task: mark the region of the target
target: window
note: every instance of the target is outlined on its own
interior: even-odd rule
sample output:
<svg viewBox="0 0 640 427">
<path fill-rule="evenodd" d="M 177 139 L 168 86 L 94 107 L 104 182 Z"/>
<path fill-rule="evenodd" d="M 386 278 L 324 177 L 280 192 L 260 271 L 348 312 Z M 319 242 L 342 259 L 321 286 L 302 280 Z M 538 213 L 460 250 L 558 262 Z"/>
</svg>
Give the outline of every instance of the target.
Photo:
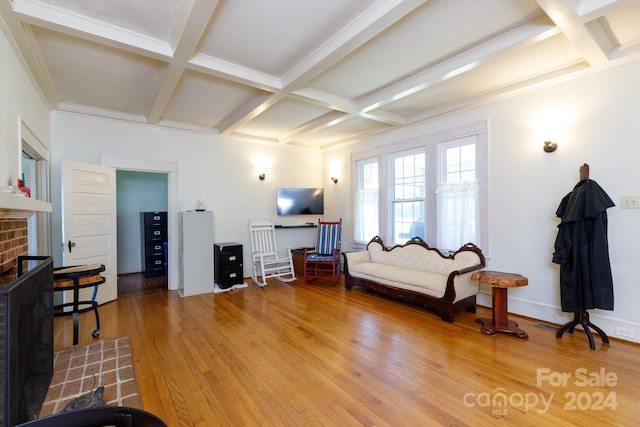
<svg viewBox="0 0 640 427">
<path fill-rule="evenodd" d="M 357 178 L 355 197 L 356 201 L 355 206 L 355 219 L 354 224 L 358 225 L 354 229 L 354 240 L 362 242 L 369 240 L 378 234 L 379 213 L 378 174 L 378 164 L 377 159 L 367 159 L 356 162 Z"/>
<path fill-rule="evenodd" d="M 486 122 L 480 122 L 380 147 L 374 151 L 354 154 L 351 159 L 354 172 L 354 242 L 365 244 L 375 235 L 379 235 L 390 244 L 401 244 L 416 236 L 423 238 L 426 242 L 444 250 L 455 250 L 467 242 L 474 243 L 487 252 L 487 153 Z"/>
<path fill-rule="evenodd" d="M 400 244 L 415 236 L 425 239 L 424 227 L 426 167 L 425 160 L 425 151 L 422 149 L 412 153 L 405 152 L 389 156 L 389 177 L 388 182 L 390 187 L 387 193 L 390 199 L 390 219 L 392 243 Z"/>
<path fill-rule="evenodd" d="M 50 202 L 49 172 L 48 161 L 49 154 L 48 150 L 23 121 L 21 121 L 20 134 L 20 141 L 22 154 L 21 159 L 21 171 L 24 176 L 25 185 L 30 188 L 32 198 Z M 29 217 L 27 225 L 28 229 L 29 255 L 49 255 L 51 252 L 51 224 L 50 213 L 39 212 Z"/>
<path fill-rule="evenodd" d="M 476 137 L 469 137 L 439 144 L 441 170 L 436 191 L 437 197 L 437 240 L 440 248 L 454 250 L 469 242 L 478 242 L 478 225 L 479 219 L 478 200 L 479 189 L 476 171 L 476 152 L 477 146 Z"/>
<path fill-rule="evenodd" d="M 37 192 L 36 169 L 36 161 L 23 151 L 22 156 L 22 174 L 24 185 L 25 187 L 30 188 L 31 197 L 37 200 L 38 196 Z M 28 255 L 38 255 L 38 236 L 36 219 L 36 215 L 32 215 L 27 219 L 28 239 Z"/>
</svg>

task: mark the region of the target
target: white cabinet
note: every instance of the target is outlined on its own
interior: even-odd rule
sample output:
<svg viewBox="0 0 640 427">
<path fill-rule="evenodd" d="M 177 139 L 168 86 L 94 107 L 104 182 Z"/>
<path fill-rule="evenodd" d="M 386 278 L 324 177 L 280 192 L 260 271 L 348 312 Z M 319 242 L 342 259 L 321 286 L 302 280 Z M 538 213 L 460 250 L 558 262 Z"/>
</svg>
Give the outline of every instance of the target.
<svg viewBox="0 0 640 427">
<path fill-rule="evenodd" d="M 213 213 L 209 211 L 186 211 L 179 214 L 179 241 L 178 245 L 179 277 L 179 293 L 182 297 L 212 292 L 214 291 L 213 244 Z"/>
</svg>

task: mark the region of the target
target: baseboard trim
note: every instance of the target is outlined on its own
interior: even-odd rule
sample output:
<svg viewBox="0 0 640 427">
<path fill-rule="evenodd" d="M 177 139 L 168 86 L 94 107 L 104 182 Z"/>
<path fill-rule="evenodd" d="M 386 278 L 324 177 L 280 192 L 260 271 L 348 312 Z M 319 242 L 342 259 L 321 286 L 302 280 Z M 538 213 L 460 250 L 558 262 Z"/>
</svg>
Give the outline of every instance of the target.
<svg viewBox="0 0 640 427">
<path fill-rule="evenodd" d="M 538 303 L 522 299 L 509 296 L 508 301 L 508 311 L 513 314 L 527 317 L 559 326 L 565 324 L 573 319 L 573 314 L 562 312 L 561 307 Z M 636 343 L 640 343 L 640 324 L 632 323 L 614 316 L 615 311 L 609 312 L 597 309 L 588 311 L 591 322 L 601 328 L 610 337 Z M 477 304 L 481 306 L 491 308 L 492 306 L 492 297 L 490 289 L 488 291 L 482 290 L 477 294 Z M 622 335 L 616 332 L 621 328 L 630 331 L 632 336 Z"/>
</svg>

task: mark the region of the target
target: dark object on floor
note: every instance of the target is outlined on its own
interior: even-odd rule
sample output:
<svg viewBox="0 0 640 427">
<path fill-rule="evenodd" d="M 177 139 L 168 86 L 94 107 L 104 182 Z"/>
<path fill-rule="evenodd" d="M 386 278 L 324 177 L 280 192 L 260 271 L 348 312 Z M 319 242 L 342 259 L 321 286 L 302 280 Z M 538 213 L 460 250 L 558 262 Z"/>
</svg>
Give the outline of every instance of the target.
<svg viewBox="0 0 640 427">
<path fill-rule="evenodd" d="M 106 407 L 107 405 L 103 398 L 104 387 L 99 387 L 96 391 L 78 397 L 69 402 L 61 412 L 70 412 L 74 411 L 87 409 L 94 408 Z"/>
<path fill-rule="evenodd" d="M 152 414 L 142 410 L 133 408 L 113 406 L 108 406 L 101 408 L 94 408 L 69 412 L 65 412 L 38 419 L 22 424 L 16 427 L 94 427 L 105 426 L 128 427 L 167 427 L 167 424 L 159 418 Z"/>
</svg>

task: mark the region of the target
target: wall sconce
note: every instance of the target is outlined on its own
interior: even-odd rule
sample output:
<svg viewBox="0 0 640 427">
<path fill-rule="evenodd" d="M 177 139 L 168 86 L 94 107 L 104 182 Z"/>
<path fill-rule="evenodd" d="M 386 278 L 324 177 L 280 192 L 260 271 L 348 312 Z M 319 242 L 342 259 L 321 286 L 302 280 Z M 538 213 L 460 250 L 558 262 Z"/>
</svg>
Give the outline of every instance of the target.
<svg viewBox="0 0 640 427">
<path fill-rule="evenodd" d="M 338 178 L 334 177 L 329 178 L 335 183 L 333 184 L 337 184 L 338 180 Z"/>
<path fill-rule="evenodd" d="M 261 175 L 260 173 L 258 177 L 260 181 L 265 180 L 266 175 L 264 174 L 266 173 L 261 173 Z"/>
<path fill-rule="evenodd" d="M 552 141 L 544 141 L 544 143 L 543 150 L 548 153 L 554 152 L 557 148 L 557 143 Z"/>
</svg>

